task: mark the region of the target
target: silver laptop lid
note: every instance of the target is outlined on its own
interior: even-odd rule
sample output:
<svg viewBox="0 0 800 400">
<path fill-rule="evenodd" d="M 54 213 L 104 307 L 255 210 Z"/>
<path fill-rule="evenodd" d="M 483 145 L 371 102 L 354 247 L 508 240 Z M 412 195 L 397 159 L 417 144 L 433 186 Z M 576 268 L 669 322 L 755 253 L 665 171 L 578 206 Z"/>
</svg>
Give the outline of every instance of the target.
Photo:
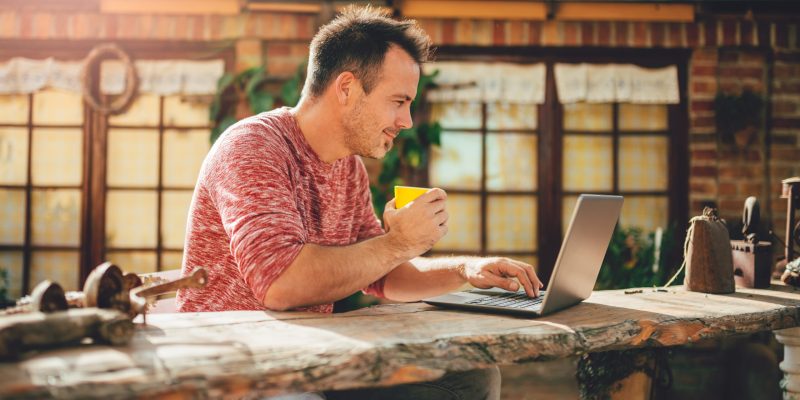
<svg viewBox="0 0 800 400">
<path fill-rule="evenodd" d="M 542 305 L 541 314 L 547 314 L 578 303 L 591 295 L 612 235 L 620 214 L 624 197 L 607 195 L 581 195 L 576 204 L 547 288 L 547 294 Z"/>
</svg>

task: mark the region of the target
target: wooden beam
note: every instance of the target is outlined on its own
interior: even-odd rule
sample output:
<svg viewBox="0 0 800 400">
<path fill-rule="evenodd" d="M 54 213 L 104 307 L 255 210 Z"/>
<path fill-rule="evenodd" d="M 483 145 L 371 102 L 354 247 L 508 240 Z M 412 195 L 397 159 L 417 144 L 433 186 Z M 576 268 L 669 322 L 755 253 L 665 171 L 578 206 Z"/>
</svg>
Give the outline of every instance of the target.
<svg viewBox="0 0 800 400">
<path fill-rule="evenodd" d="M 253 2 L 247 4 L 247 9 L 251 11 L 266 12 L 283 12 L 316 14 L 320 12 L 322 7 L 320 3 L 294 3 L 288 2 L 252 3 Z"/>
<path fill-rule="evenodd" d="M 202 14 L 235 15 L 240 13 L 240 9 L 238 0 L 140 0 L 133 1 L 127 0 L 100 0 L 100 12 L 107 13 L 146 14 L 176 14 L 193 15 Z"/>
<path fill-rule="evenodd" d="M 673 4 L 655 3 L 641 4 L 619 3 L 558 3 L 555 18 L 561 20 L 584 21 L 651 21 L 674 22 L 693 22 L 695 14 L 694 6 L 689 4 Z"/>
<path fill-rule="evenodd" d="M 420 18 L 465 18 L 488 19 L 527 20 L 545 20 L 547 13 L 547 5 L 543 2 L 497 1 L 461 1 L 457 2 L 444 0 L 407 0 L 401 3 L 401 9 L 403 17 Z"/>
</svg>

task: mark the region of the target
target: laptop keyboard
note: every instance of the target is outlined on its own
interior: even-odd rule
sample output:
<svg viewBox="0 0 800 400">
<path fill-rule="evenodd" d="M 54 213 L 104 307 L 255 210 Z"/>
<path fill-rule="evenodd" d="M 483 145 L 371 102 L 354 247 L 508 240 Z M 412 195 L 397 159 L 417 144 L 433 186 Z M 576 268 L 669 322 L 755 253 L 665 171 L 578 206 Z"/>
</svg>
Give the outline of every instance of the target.
<svg viewBox="0 0 800 400">
<path fill-rule="evenodd" d="M 530 298 L 524 293 L 510 293 L 482 294 L 481 298 L 468 301 L 467 304 L 514 308 L 527 309 L 541 304 L 543 300 L 545 292 L 541 290 L 539 296 L 536 298 Z"/>
</svg>

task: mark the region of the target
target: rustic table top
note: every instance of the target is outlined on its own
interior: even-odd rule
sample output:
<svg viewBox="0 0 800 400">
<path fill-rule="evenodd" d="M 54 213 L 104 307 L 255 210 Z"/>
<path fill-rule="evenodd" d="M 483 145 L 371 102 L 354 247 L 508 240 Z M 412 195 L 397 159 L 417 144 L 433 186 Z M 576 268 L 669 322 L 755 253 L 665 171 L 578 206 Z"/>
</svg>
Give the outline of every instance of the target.
<svg viewBox="0 0 800 400">
<path fill-rule="evenodd" d="M 256 311 L 148 315 L 146 326 L 139 326 L 130 346 L 114 347 L 90 345 L 29 355 L 17 362 L 0 363 L 0 397 L 120 397 L 183 393 L 211 397 L 279 394 L 289 392 L 386 385 L 434 379 L 448 371 L 473 369 L 496 364 L 510 364 L 564 357 L 582 353 L 653 346 L 675 346 L 708 338 L 799 326 L 800 292 L 791 287 L 774 285 L 769 289 L 741 289 L 731 295 L 714 295 L 684 291 L 680 286 L 661 292 L 649 287 L 636 291 L 598 291 L 581 304 L 546 317 L 530 318 L 446 310 L 419 303 L 384 305 L 343 314 L 279 313 Z"/>
</svg>

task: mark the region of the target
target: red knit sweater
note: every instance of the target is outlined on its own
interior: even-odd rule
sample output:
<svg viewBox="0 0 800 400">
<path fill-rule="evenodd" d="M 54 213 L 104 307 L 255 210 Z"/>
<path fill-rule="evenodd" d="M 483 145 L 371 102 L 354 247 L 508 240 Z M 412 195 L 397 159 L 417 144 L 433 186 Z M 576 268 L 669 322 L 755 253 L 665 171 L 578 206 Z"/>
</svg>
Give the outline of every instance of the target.
<svg viewBox="0 0 800 400">
<path fill-rule="evenodd" d="M 384 233 L 372 207 L 367 173 L 360 157 L 350 156 L 330 164 L 321 161 L 309 145 L 288 108 L 282 108 L 245 119 L 231 127 L 219 138 L 206 157 L 201 169 L 189 213 L 182 270 L 182 275 L 189 274 L 200 265 L 208 270 L 209 280 L 205 289 L 180 290 L 177 296 L 178 309 L 183 312 L 264 309 L 262 301 L 269 287 L 292 262 L 306 243 L 330 246 L 349 245 Z M 383 283 L 383 278 L 364 290 L 368 293 L 382 297 Z M 313 311 L 331 313 L 332 303 L 304 309 Z M 325 278 L 309 275 L 308 280 Z"/>
</svg>

